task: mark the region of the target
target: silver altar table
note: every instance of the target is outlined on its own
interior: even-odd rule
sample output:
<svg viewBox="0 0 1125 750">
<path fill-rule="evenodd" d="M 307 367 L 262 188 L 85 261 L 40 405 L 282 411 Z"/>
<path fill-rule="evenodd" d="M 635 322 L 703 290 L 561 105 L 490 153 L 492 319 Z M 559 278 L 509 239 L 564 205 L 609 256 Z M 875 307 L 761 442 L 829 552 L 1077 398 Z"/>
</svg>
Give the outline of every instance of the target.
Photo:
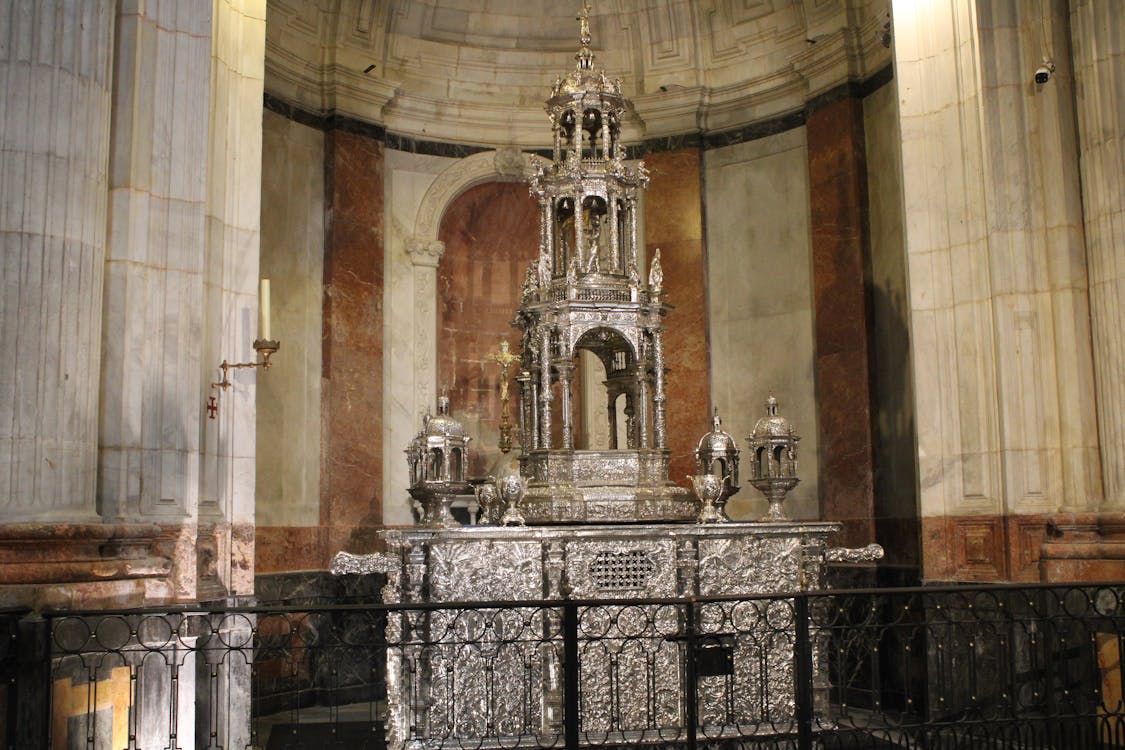
<svg viewBox="0 0 1125 750">
<path fill-rule="evenodd" d="M 579 716 L 585 744 L 639 743 L 683 739 L 688 662 L 696 672 L 696 727 L 707 737 L 749 736 L 788 730 L 794 723 L 794 622 L 791 592 L 820 587 L 828 535 L 840 528 L 832 522 L 669 524 L 576 526 L 419 528 L 384 531 L 387 552 L 361 557 L 342 555 L 333 566 L 336 572 L 386 572 L 385 600 L 389 604 L 440 605 L 483 602 L 462 608 L 423 608 L 391 613 L 388 621 L 387 748 L 562 746 L 563 600 L 578 602 Z M 693 603 L 694 659 L 685 658 L 687 623 L 682 602 L 632 604 L 628 599 L 685 598 Z M 728 597 L 708 603 L 706 597 Z"/>
</svg>

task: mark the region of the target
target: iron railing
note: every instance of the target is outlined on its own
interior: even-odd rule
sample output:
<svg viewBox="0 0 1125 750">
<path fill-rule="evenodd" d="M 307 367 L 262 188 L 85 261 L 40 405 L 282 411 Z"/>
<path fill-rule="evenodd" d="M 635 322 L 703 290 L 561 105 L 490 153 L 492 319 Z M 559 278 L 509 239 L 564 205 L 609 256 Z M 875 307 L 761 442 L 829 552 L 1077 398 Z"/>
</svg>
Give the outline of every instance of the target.
<svg viewBox="0 0 1125 750">
<path fill-rule="evenodd" d="M 574 600 L 410 606 L 356 605 L 176 609 L 55 613 L 0 612 L 0 734 L 9 748 L 317 748 L 466 748 L 642 746 L 761 748 L 1038 748 L 1056 750 L 1125 747 L 1125 715 L 1120 664 L 1125 618 L 1125 584 L 1068 586 L 989 586 L 831 591 L 744 598 Z"/>
</svg>

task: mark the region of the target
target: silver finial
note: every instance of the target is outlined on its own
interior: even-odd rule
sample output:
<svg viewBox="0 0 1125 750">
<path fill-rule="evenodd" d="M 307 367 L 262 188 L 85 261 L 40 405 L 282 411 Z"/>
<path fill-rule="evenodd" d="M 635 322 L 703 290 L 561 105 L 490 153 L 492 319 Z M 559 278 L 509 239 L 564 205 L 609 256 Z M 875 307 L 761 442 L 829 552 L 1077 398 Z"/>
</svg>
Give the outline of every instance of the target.
<svg viewBox="0 0 1125 750">
<path fill-rule="evenodd" d="M 589 0 L 583 0 L 581 14 L 575 18 L 580 21 L 580 33 L 579 40 L 581 46 L 575 57 L 579 64 L 579 69 L 591 69 L 594 56 L 590 48 L 590 44 L 592 40 L 590 29 L 589 20 L 590 7 Z"/>
</svg>

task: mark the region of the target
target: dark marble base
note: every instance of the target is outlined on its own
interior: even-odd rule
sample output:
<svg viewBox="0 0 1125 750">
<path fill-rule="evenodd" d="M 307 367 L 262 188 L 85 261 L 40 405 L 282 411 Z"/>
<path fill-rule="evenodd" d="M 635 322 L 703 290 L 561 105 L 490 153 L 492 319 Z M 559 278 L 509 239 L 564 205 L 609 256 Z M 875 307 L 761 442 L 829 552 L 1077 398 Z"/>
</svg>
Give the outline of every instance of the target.
<svg viewBox="0 0 1125 750">
<path fill-rule="evenodd" d="M 381 590 L 387 580 L 383 574 L 334 576 L 326 571 L 301 571 L 289 573 L 277 573 L 260 575 L 255 578 L 255 589 L 258 605 L 263 607 L 278 606 L 310 606 L 319 604 L 362 603 L 378 604 L 382 602 Z"/>
<path fill-rule="evenodd" d="M 374 703 L 385 699 L 385 614 L 375 609 L 317 611 L 316 607 L 355 604 L 379 604 L 386 577 L 380 574 L 335 576 L 321 571 L 261 575 L 256 580 L 258 606 L 265 610 L 258 618 L 260 644 L 257 667 L 260 676 L 254 705 L 255 717 L 302 711 L 316 707 Z M 316 747 L 307 733 L 317 730 L 302 725 L 300 729 L 301 747 Z M 310 611 L 272 613 L 267 610 L 282 607 L 308 607 Z M 293 738 L 292 732 L 286 731 L 279 736 Z M 336 724 L 337 731 L 343 731 L 343 725 Z M 267 747 L 275 747 L 273 738 Z M 363 747 L 359 743 L 347 747 Z"/>
</svg>

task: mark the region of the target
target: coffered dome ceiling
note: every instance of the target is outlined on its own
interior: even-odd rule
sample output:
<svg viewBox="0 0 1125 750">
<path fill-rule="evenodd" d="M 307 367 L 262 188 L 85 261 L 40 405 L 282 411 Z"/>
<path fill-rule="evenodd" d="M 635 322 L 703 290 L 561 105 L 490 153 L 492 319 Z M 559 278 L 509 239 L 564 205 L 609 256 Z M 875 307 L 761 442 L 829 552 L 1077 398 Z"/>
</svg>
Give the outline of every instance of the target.
<svg viewBox="0 0 1125 750">
<path fill-rule="evenodd" d="M 386 127 L 391 132 L 423 139 L 486 145 L 545 146 L 550 136 L 543 104 L 553 80 L 575 66 L 580 0 L 269 0 L 267 14 L 266 91 L 313 114 L 337 113 Z M 861 81 L 890 63 L 891 55 L 882 38 L 890 0 L 594 0 L 591 15 L 595 64 L 620 79 L 635 109 L 625 133 L 629 141 L 685 133 L 726 131 L 800 109 L 808 99 L 847 81 Z"/>
</svg>

